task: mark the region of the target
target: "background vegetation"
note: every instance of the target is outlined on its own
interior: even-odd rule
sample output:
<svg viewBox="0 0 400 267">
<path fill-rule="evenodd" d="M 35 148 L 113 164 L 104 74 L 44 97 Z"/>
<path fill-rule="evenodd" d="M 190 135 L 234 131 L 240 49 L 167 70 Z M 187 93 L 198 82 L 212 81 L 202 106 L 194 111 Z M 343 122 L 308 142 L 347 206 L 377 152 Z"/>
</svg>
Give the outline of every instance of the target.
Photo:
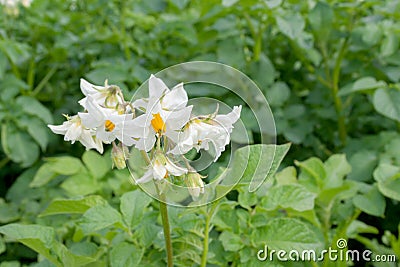
<svg viewBox="0 0 400 267">
<path fill-rule="evenodd" d="M 80 109 L 77 102 L 80 98 L 79 77 L 101 85 L 107 77 L 110 83 L 119 85 L 128 97 L 152 73 L 174 64 L 195 60 L 209 60 L 225 63 L 242 71 L 254 79 L 267 98 L 275 117 L 279 143 L 292 142 L 291 147 L 280 171 L 256 193 L 249 193 L 244 181 L 219 204 L 196 209 L 170 208 L 176 266 L 193 266 L 201 264 L 204 245 L 209 243 L 208 266 L 264 266 L 255 255 L 266 243 L 273 249 L 321 249 L 335 246 L 338 238 L 349 239 L 349 249 L 370 249 L 377 254 L 394 254 L 400 257 L 399 225 L 400 177 L 400 49 L 400 3 L 395 0 L 345 1 L 335 0 L 316 1 L 284 0 L 199 0 L 57 1 L 35 0 L 29 8 L 18 6 L 18 14 L 0 6 L 0 120 L 1 124 L 0 217 L 0 233 L 0 266 L 164 266 L 165 252 L 157 204 L 130 183 L 128 171 L 111 170 L 109 151 L 101 156 L 92 151 L 85 152 L 79 144 L 71 145 L 49 131 L 45 124 L 62 122 L 62 114 L 74 114 Z M 347 266 L 344 262 L 333 263 L 325 262 L 276 262 L 276 266 Z M 244 109 L 242 117 L 256 144 L 260 134 L 252 121 L 249 109 Z M 208 95 L 229 102 L 225 97 L 208 90 Z M 390 263 L 367 263 L 371 266 L 390 266 Z M 210 230 L 209 242 L 204 242 L 206 229 Z"/>
</svg>

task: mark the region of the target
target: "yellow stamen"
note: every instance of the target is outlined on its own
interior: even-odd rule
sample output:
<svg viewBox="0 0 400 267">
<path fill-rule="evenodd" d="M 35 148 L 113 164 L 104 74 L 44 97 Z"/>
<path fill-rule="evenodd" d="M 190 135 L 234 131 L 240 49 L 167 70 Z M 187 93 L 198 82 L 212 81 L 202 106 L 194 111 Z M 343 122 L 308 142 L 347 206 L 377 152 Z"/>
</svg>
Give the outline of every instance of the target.
<svg viewBox="0 0 400 267">
<path fill-rule="evenodd" d="M 106 120 L 105 123 L 105 130 L 108 132 L 110 132 L 114 130 L 115 126 L 115 124 L 109 120 Z"/>
<path fill-rule="evenodd" d="M 165 128 L 166 128 L 165 124 L 161 117 L 159 113 L 155 114 L 153 114 L 153 119 L 151 120 L 151 124 L 156 133 L 161 134 L 165 132 Z"/>
</svg>

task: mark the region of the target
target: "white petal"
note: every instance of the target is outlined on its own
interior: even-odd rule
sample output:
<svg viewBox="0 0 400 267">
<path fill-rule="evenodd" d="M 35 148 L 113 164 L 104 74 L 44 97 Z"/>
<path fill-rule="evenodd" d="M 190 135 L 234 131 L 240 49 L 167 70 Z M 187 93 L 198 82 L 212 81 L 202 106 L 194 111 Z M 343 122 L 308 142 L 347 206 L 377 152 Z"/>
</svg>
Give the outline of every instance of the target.
<svg viewBox="0 0 400 267">
<path fill-rule="evenodd" d="M 232 125 L 239 119 L 241 111 L 242 106 L 235 106 L 231 112 L 225 115 L 217 115 L 214 120 L 221 124 L 221 126 L 226 128 L 228 132 L 231 132 L 231 130 L 233 127 Z"/>
<path fill-rule="evenodd" d="M 71 123 L 67 121 L 65 123 L 64 121 L 62 125 L 47 125 L 51 130 L 53 132 L 56 134 L 60 134 L 64 135 L 68 129 Z"/>
<path fill-rule="evenodd" d="M 164 92 L 169 92 L 169 89 L 161 79 L 157 78 L 153 75 L 151 75 L 149 81 L 149 98 L 160 98 Z"/>
<path fill-rule="evenodd" d="M 92 137 L 94 138 L 95 146 L 94 148 L 101 154 L 103 154 L 103 152 L 104 150 L 102 141 L 96 138 L 96 137 Z"/>
<path fill-rule="evenodd" d="M 151 123 L 152 118 L 153 120 L 152 114 L 146 113 L 137 117 L 132 120 L 132 124 L 135 125 L 139 127 L 145 127 L 150 125 Z"/>
<path fill-rule="evenodd" d="M 65 134 L 64 140 L 66 141 L 70 141 L 75 142 L 79 137 L 82 133 L 83 129 L 82 129 L 81 125 L 80 125 L 76 123 L 72 123 L 71 125 Z"/>
<path fill-rule="evenodd" d="M 147 110 L 146 109 L 148 102 L 148 100 L 142 99 L 137 99 L 139 100 L 135 100 L 132 104 L 133 107 L 136 108 L 143 110 Z"/>
<path fill-rule="evenodd" d="M 104 108 L 102 108 L 96 103 L 94 98 L 90 95 L 87 98 L 86 104 L 86 108 L 89 114 L 95 118 L 97 120 L 104 120 L 105 115 L 106 111 Z"/>
<path fill-rule="evenodd" d="M 180 109 L 186 106 L 188 101 L 188 97 L 186 92 L 183 87 L 183 83 L 181 83 L 177 85 L 169 92 L 162 98 L 161 103 L 163 109 L 171 110 L 175 110 Z"/>
<path fill-rule="evenodd" d="M 189 171 L 185 168 L 178 166 L 171 161 L 170 159 L 166 158 L 166 163 L 165 167 L 168 171 L 171 174 L 175 176 L 180 176 L 188 172 Z"/>
<path fill-rule="evenodd" d="M 99 92 L 94 88 L 95 86 L 82 78 L 80 80 L 80 86 L 82 93 L 86 96 L 93 94 L 97 92 Z"/>
<path fill-rule="evenodd" d="M 104 127 L 100 127 L 97 131 L 96 133 L 96 137 L 103 142 L 107 144 L 108 144 L 115 140 L 116 138 L 113 132 L 107 132 Z"/>
<path fill-rule="evenodd" d="M 156 139 L 155 135 L 149 135 L 148 138 L 141 138 L 135 143 L 135 147 L 140 150 L 143 150 L 147 152 L 151 150 L 153 148 L 156 141 Z"/>
<path fill-rule="evenodd" d="M 96 144 L 92 135 L 91 136 L 91 132 L 88 130 L 83 130 L 81 135 L 80 135 L 79 139 L 78 139 L 80 143 L 84 146 L 85 146 L 86 150 L 93 149 L 91 148 L 96 148 Z"/>
<path fill-rule="evenodd" d="M 99 126 L 103 124 L 104 122 L 104 120 L 98 120 L 92 116 L 92 115 L 88 113 L 78 112 L 78 116 L 79 116 L 83 125 L 88 128 L 94 128 Z"/>
<path fill-rule="evenodd" d="M 166 127 L 167 129 L 175 131 L 176 130 L 180 130 L 183 126 L 187 124 L 190 118 L 193 106 L 189 106 L 177 111 L 169 112 L 166 119 L 165 120 Z"/>
<path fill-rule="evenodd" d="M 154 179 L 158 180 L 162 180 L 166 175 L 167 174 L 167 170 L 165 166 L 159 162 L 160 161 L 155 160 L 152 165 L 153 171 Z"/>
<path fill-rule="evenodd" d="M 145 174 L 142 177 L 137 180 L 136 179 L 136 184 L 139 184 L 148 182 L 152 180 L 153 178 L 153 171 L 154 170 L 150 169 L 148 170 L 147 170 Z"/>
</svg>

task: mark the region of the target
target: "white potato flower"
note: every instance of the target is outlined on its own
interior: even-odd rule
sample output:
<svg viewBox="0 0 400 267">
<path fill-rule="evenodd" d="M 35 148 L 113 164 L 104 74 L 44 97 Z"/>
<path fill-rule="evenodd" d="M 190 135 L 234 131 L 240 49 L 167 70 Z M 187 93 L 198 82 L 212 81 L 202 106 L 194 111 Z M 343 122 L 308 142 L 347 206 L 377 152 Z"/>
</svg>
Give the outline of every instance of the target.
<svg viewBox="0 0 400 267">
<path fill-rule="evenodd" d="M 102 107 L 114 109 L 118 109 L 125 104 L 121 89 L 115 85 L 108 85 L 107 79 L 104 86 L 97 86 L 90 83 L 83 79 L 80 79 L 80 87 L 82 92 L 85 96 L 85 98 L 81 99 L 79 102 L 85 109 L 89 94 L 93 98 L 96 103 Z"/>
<path fill-rule="evenodd" d="M 54 133 L 64 135 L 64 141 L 71 141 L 72 144 L 78 141 L 88 149 L 96 149 L 99 153 L 103 153 L 103 146 L 101 141 L 95 137 L 93 131 L 83 126 L 80 118 L 76 115 L 71 117 L 66 116 L 67 120 L 61 125 L 47 125 Z"/>
<path fill-rule="evenodd" d="M 79 112 L 78 115 L 81 119 L 83 125 L 88 128 L 94 129 L 97 139 L 98 139 L 107 144 L 112 142 L 117 139 L 127 146 L 132 146 L 136 141 L 133 137 L 134 128 L 132 122 L 133 114 L 120 114 L 115 110 L 103 108 L 96 103 L 94 98 L 90 95 L 87 95 L 86 106 L 87 112 Z"/>
<path fill-rule="evenodd" d="M 188 171 L 187 169 L 179 166 L 174 163 L 167 157 L 163 153 L 158 151 L 154 157 L 150 165 L 148 170 L 146 172 L 141 178 L 136 181 L 137 184 L 144 183 L 151 181 L 152 179 L 157 180 L 161 180 L 168 177 L 170 174 L 176 176 L 180 176 L 187 173 Z"/>
<path fill-rule="evenodd" d="M 156 141 L 156 136 L 160 137 L 163 136 L 169 137 L 173 136 L 189 121 L 191 114 L 192 106 L 186 107 L 188 99 L 186 92 L 183 88 L 183 83 L 176 86 L 171 90 L 159 79 L 152 75 L 149 81 L 149 99 L 139 99 L 133 103 L 133 107 L 137 108 L 145 112 L 145 113 L 134 119 L 132 123 L 133 126 L 132 133 L 138 140 L 135 144 L 136 148 L 140 150 L 150 151 L 153 148 Z"/>
<path fill-rule="evenodd" d="M 239 119 L 241 111 L 241 106 L 235 106 L 231 112 L 225 115 L 218 115 L 202 116 L 193 118 L 185 125 L 181 131 L 176 133 L 172 138 L 176 145 L 169 153 L 176 154 L 184 154 L 194 148 L 198 151 L 201 149 L 208 150 L 210 149 L 210 143 L 213 145 L 216 153 L 214 161 L 216 161 L 224 150 L 226 145 L 230 143 L 230 135 L 232 131 L 234 123 Z"/>
</svg>

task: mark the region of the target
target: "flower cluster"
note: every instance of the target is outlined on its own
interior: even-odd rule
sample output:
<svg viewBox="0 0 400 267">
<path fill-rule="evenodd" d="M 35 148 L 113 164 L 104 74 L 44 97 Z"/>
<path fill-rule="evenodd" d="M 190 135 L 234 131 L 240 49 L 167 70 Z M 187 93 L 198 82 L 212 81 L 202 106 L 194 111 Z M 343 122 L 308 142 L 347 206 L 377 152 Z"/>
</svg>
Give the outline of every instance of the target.
<svg viewBox="0 0 400 267">
<path fill-rule="evenodd" d="M 191 195 L 197 197 L 204 192 L 204 185 L 203 178 L 189 163 L 183 155 L 192 150 L 208 150 L 213 147 L 215 154 L 214 162 L 217 160 L 229 142 L 234 123 L 240 118 L 241 106 L 235 106 L 231 112 L 223 115 L 215 113 L 201 116 L 194 116 L 192 112 L 193 106 L 188 106 L 188 96 L 181 82 L 170 90 L 162 80 L 151 75 L 149 82 L 149 97 L 136 100 L 132 103 L 125 101 L 121 90 L 118 86 L 110 85 L 106 81 L 104 86 L 95 86 L 81 78 L 81 90 L 85 97 L 78 102 L 85 110 L 72 117 L 65 115 L 67 120 L 61 125 L 48 125 L 54 133 L 64 135 L 64 140 L 73 142 L 78 141 L 88 149 L 96 149 L 99 153 L 103 153 L 103 144 L 112 144 L 112 157 L 114 166 L 118 168 L 126 168 L 125 160 L 128 156 L 129 152 L 127 148 L 132 146 L 142 151 L 150 163 L 148 169 L 142 177 L 135 182 L 140 183 L 145 183 L 152 180 L 163 181 L 172 176 L 181 180 L 188 188 Z"/>
<path fill-rule="evenodd" d="M 33 0 L 0 0 L 0 5 L 4 6 L 5 13 L 9 15 L 18 16 L 19 14 L 19 5 L 21 5 L 26 8 L 28 8 Z"/>
</svg>

